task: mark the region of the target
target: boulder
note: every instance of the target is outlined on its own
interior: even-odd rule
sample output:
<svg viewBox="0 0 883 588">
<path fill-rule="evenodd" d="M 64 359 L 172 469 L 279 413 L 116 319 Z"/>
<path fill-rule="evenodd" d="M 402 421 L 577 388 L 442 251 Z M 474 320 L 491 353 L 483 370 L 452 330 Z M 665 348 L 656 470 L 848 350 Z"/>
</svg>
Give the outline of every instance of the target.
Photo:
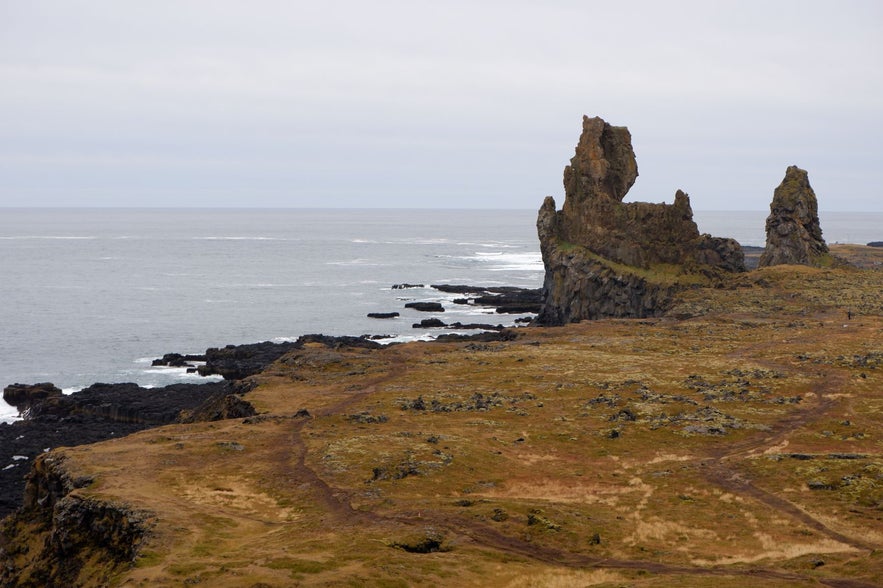
<svg viewBox="0 0 883 588">
<path fill-rule="evenodd" d="M 413 328 L 442 328 L 448 326 L 444 322 L 439 319 L 435 318 L 428 319 L 424 319 L 419 322 L 412 325 Z"/>
<path fill-rule="evenodd" d="M 738 243 L 733 240 L 699 234 L 688 195 L 679 189 L 672 204 L 622 201 L 639 174 L 628 128 L 612 126 L 599 118 L 583 117 L 583 128 L 574 156 L 564 171 L 565 200 L 561 211 L 557 211 L 555 200 L 548 196 L 538 212 L 537 227 L 545 269 L 542 304 L 536 323 L 550 325 L 602 317 L 644 317 L 662 314 L 686 275 L 712 276 L 724 272 L 744 271 L 744 257 Z"/>
<path fill-rule="evenodd" d="M 389 319 L 397 317 L 401 315 L 397 312 L 387 312 L 383 313 L 377 312 L 369 313 L 367 315 L 368 318 L 383 319 Z"/>
<path fill-rule="evenodd" d="M 461 330 L 477 330 L 498 331 L 502 331 L 505 327 L 501 324 L 494 325 L 486 323 L 463 323 L 458 321 L 447 325 L 447 328 Z M 529 322 L 532 319 L 526 318 L 525 321 Z M 519 322 L 519 318 L 514 322 Z"/>
<path fill-rule="evenodd" d="M 818 266 L 823 264 L 828 258 L 828 248 L 823 238 L 818 216 L 818 205 L 816 196 L 808 181 L 808 172 L 793 165 L 788 167 L 782 183 L 775 189 L 766 223 L 766 248 L 759 261 L 759 267 L 787 264 Z"/>
<path fill-rule="evenodd" d="M 406 303 L 404 307 L 409 308 L 423 312 L 444 312 L 444 308 L 441 303 L 435 302 L 412 302 L 410 303 Z"/>
</svg>

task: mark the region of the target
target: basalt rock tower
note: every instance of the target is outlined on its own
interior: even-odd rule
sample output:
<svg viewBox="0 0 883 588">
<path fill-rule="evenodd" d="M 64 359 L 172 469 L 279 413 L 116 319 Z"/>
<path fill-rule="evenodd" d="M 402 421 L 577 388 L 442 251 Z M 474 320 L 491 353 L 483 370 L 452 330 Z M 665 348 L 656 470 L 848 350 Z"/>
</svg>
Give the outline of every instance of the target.
<svg viewBox="0 0 883 588">
<path fill-rule="evenodd" d="M 678 189 L 673 204 L 623 203 L 623 199 L 639 174 L 628 128 L 612 126 L 600 118 L 583 117 L 582 131 L 574 156 L 564 171 L 565 199 L 562 210 L 558 211 L 553 197 L 547 197 L 539 211 L 537 224 L 545 270 L 543 309 L 535 321 L 540 324 L 552 325 L 604 317 L 637 317 L 656 316 L 665 311 L 674 292 L 696 276 L 706 277 L 721 272 L 744 271 L 744 255 L 736 241 L 700 234 L 694 221 L 688 196 Z"/>
<path fill-rule="evenodd" d="M 809 183 L 807 171 L 790 165 L 781 184 L 775 189 L 769 215 L 766 221 L 766 248 L 758 263 L 759 267 L 786 264 L 818 266 L 828 257 L 828 248 L 823 238 L 819 221 L 817 198 Z"/>
</svg>

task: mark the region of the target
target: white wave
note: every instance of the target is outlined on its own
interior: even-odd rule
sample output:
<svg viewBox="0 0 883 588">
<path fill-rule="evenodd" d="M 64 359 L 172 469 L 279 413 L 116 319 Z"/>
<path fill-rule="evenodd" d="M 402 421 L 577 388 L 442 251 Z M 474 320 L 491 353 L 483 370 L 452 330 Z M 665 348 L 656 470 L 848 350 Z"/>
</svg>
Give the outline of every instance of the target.
<svg viewBox="0 0 883 588">
<path fill-rule="evenodd" d="M 277 237 L 257 236 L 205 236 L 201 237 L 192 237 L 191 240 L 218 241 L 288 241 L 291 239 Z"/>
<path fill-rule="evenodd" d="M 343 266 L 352 266 L 375 267 L 379 267 L 389 265 L 388 263 L 383 263 L 373 262 L 370 260 L 362 258 L 356 258 L 358 259 L 337 261 L 326 262 L 326 265 Z"/>
<path fill-rule="evenodd" d="M 477 253 L 473 259 L 478 260 L 494 264 L 486 268 L 491 271 L 532 271 L 543 272 L 544 268 L 541 255 L 537 252 L 523 253 L 504 253 L 500 252 L 496 254 L 487 254 Z"/>
<path fill-rule="evenodd" d="M 495 308 L 491 307 L 462 306 L 460 307 L 464 310 L 461 310 L 457 307 L 456 311 L 468 316 L 491 315 L 497 315 Z"/>
<path fill-rule="evenodd" d="M 377 342 L 382 344 L 411 342 L 416 341 L 431 341 L 435 339 L 435 337 L 428 333 L 424 333 L 417 335 L 399 335 L 392 338 L 380 340 Z"/>
<path fill-rule="evenodd" d="M 385 244 L 398 245 L 443 245 L 452 243 L 450 239 L 444 238 L 415 238 L 411 239 L 405 239 L 389 241 L 385 242 Z"/>
<path fill-rule="evenodd" d="M 12 468 L 17 467 L 18 464 L 10 464 L 1 469 L 4 471 L 8 470 Z"/>
<path fill-rule="evenodd" d="M 28 457 L 23 455 L 14 455 L 10 458 L 17 461 L 24 460 L 28 460 Z"/>
<path fill-rule="evenodd" d="M 62 393 L 66 395 L 69 395 L 80 391 L 84 389 L 84 386 L 76 386 L 72 387 L 62 388 Z"/>
</svg>

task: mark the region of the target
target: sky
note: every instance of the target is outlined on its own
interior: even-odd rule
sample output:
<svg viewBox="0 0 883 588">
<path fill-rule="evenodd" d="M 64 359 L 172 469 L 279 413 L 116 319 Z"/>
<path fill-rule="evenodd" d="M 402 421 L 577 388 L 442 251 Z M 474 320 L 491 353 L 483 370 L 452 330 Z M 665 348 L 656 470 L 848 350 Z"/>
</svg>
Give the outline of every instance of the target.
<svg viewBox="0 0 883 588">
<path fill-rule="evenodd" d="M 414 0 L 233 1 L 225 0 L 0 0 L 0 206 L 538 208 L 547 194 L 563 203 L 562 170 L 574 153 L 584 113 L 630 129 L 640 175 L 627 199 L 670 203 L 677 188 L 689 192 L 694 210 L 766 210 L 789 164 L 806 169 L 822 210 L 883 212 L 883 2 L 851 0 L 628 1 Z"/>
</svg>

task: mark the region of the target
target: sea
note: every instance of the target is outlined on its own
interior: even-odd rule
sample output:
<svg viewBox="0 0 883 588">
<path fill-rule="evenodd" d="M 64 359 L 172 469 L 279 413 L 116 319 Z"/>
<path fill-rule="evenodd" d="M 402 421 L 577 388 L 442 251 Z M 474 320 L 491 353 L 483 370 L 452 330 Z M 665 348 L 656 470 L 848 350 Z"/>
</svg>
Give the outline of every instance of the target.
<svg viewBox="0 0 883 588">
<path fill-rule="evenodd" d="M 453 304 L 453 297 L 428 287 L 433 284 L 540 287 L 544 278 L 533 210 L 252 209 L 48 209 L 0 208 L 0 388 L 12 383 L 52 382 L 69 394 L 96 382 L 133 382 L 149 388 L 179 382 L 207 381 L 181 368 L 153 367 L 152 360 L 170 352 L 199 353 L 210 347 L 265 341 L 288 341 L 312 332 L 333 335 L 388 335 L 384 341 L 427 340 L 440 331 L 411 327 L 431 315 L 403 308 L 408 301 L 439 301 L 446 307 L 442 320 L 512 325 L 521 315 L 499 315 L 488 309 Z M 734 238 L 744 245 L 763 246 L 765 212 L 696 212 L 694 217 L 702 232 Z M 821 213 L 821 223 L 827 243 L 863 243 L 883 239 L 883 213 Z M 0 401 L 0 420 L 9 421 L 19 417 L 15 408 Z M 368 319 L 371 312 L 400 312 L 397 319 Z M 418 288 L 396 289 L 394 284 L 421 284 Z"/>
</svg>

